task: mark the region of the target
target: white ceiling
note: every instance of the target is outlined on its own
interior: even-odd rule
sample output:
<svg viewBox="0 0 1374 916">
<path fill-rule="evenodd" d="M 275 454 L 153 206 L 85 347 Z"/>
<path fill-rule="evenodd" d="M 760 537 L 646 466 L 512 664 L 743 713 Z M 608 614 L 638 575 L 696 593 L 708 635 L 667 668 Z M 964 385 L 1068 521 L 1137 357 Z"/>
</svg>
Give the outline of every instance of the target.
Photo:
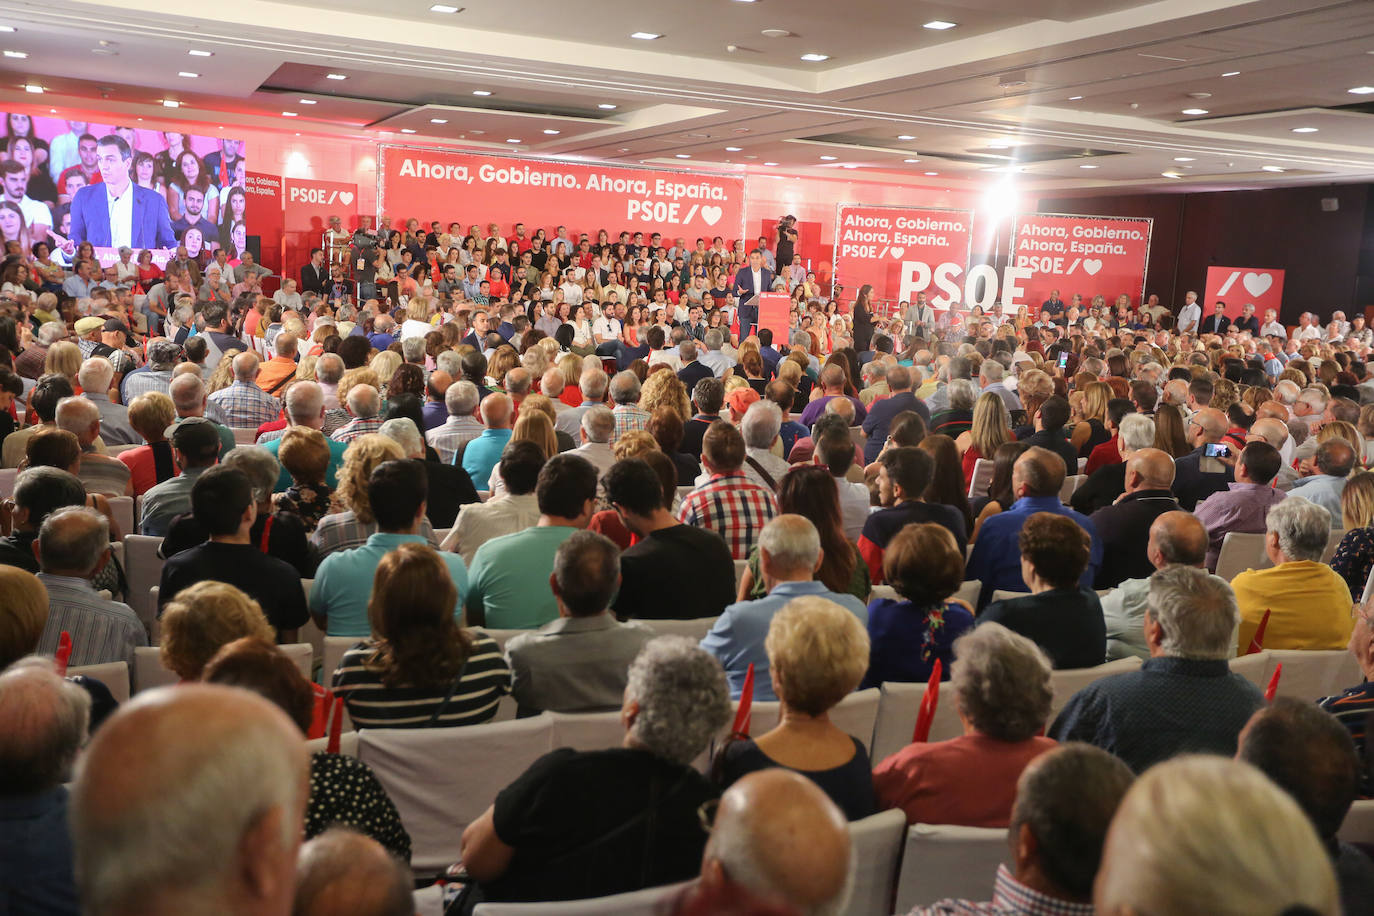
<svg viewBox="0 0 1374 916">
<path fill-rule="evenodd" d="M 0 0 L 1 49 L 28 52 L 27 59 L 0 58 L 0 100 L 36 101 L 21 86 L 40 82 L 50 103 L 98 100 L 157 117 L 163 97 L 182 101 L 179 118 L 385 139 L 410 139 L 637 162 L 684 164 L 894 181 L 983 186 L 1009 179 L 1031 191 L 1233 188 L 1374 180 L 1374 114 L 1340 108 L 1374 101 L 1347 90 L 1374 84 L 1374 3 L 1307 0 L 947 0 L 936 4 L 889 0 L 706 0 L 673 4 L 625 0 L 473 0 L 457 15 L 429 12 L 430 0 L 313 0 L 309 3 L 250 0 L 169 10 L 153 0 L 97 0 L 60 4 Z M 959 24 L 943 32 L 920 27 L 934 18 Z M 662 33 L 654 42 L 628 38 L 636 29 Z M 764 28 L 786 29 L 791 37 L 764 39 Z M 820 63 L 799 60 L 807 51 L 831 55 Z M 190 47 L 211 50 L 214 57 L 189 57 Z"/>
</svg>

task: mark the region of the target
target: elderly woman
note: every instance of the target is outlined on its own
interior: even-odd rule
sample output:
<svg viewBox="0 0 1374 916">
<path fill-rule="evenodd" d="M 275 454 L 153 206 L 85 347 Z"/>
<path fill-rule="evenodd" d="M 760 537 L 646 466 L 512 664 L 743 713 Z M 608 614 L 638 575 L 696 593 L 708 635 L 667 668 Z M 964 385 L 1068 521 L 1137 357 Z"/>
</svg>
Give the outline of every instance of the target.
<svg viewBox="0 0 1374 916">
<path fill-rule="evenodd" d="M 395 807 L 369 766 L 355 757 L 321 751 L 311 755 L 309 801 L 305 814 L 305 839 L 309 839 L 336 825 L 343 825 L 376 840 L 394 856 L 409 863 L 412 843 Z M 309 733 L 316 701 L 312 684 L 286 655 L 269 640 L 249 636 L 229 642 L 204 666 L 201 681 L 246 689 L 265 697 L 284 711 L 305 736 Z"/>
<path fill-rule="evenodd" d="M 1262 641 L 1265 649 L 1344 649 L 1348 644 L 1353 623 L 1351 591 L 1338 573 L 1321 561 L 1331 534 L 1331 517 L 1326 509 L 1294 494 L 1269 508 L 1266 518 L 1265 551 L 1273 567 L 1257 570 L 1251 569 L 1237 575 L 1231 583 L 1241 614 L 1238 645 L 1244 652 L 1266 612 L 1271 616 Z"/>
<path fill-rule="evenodd" d="M 383 462 L 406 458 L 400 445 L 387 437 L 372 433 L 360 436 L 349 444 L 338 477 L 339 485 L 335 493 L 334 505 L 337 510 L 321 519 L 310 539 L 321 559 L 333 552 L 360 546 L 378 529 L 368 501 L 368 484 L 372 471 Z M 429 519 L 422 519 L 420 532 L 437 548 L 438 542 Z"/>
<path fill-rule="evenodd" d="M 163 666 L 178 675 L 183 682 L 199 680 L 205 666 L 223 646 L 243 637 L 256 637 L 275 644 L 276 632 L 257 602 L 232 585 L 214 581 L 201 581 L 183 589 L 163 607 L 160 623 L 160 655 Z"/>
<path fill-rule="evenodd" d="M 332 689 L 342 698 L 355 725 L 361 728 L 420 728 L 460 726 L 488 722 L 495 716 L 498 702 L 509 690 L 510 670 L 496 642 L 483 632 L 460 629 L 454 615 L 459 593 L 447 566 L 434 549 L 424 544 L 406 543 L 387 553 L 377 567 L 367 610 L 372 636 L 346 651 L 332 677 Z"/>
<path fill-rule="evenodd" d="M 278 460 L 291 476 L 291 485 L 283 492 L 273 496 L 273 511 L 294 513 L 299 516 L 307 532 L 313 532 L 321 519 L 328 514 L 334 491 L 325 481 L 331 456 L 328 441 L 320 431 L 302 426 L 288 428 L 282 438 L 277 454 Z"/>
<path fill-rule="evenodd" d="M 135 398 L 128 406 L 129 423 L 144 440 L 146 444 L 124 450 L 115 457 L 129 467 L 134 495 L 141 496 L 150 488 L 177 475 L 178 470 L 165 431 L 176 419 L 175 407 L 170 397 L 159 392 L 148 392 Z"/>
<path fill-rule="evenodd" d="M 953 657 L 952 648 L 954 641 L 974 626 L 973 614 L 961 601 L 950 600 L 963 581 L 965 557 L 948 529 L 936 523 L 907 524 L 889 543 L 883 555 L 883 579 L 893 586 L 902 600 L 876 598 L 868 605 L 868 630 L 872 648 L 868 670 L 860 687 L 874 687 L 886 682 L 928 682 L 936 660 L 941 662 L 945 681 L 951 677 Z"/>
<path fill-rule="evenodd" d="M 931 418 L 930 433 L 935 434 L 943 434 L 955 439 L 971 429 L 973 418 L 973 410 L 978 393 L 977 385 L 969 379 L 955 379 L 947 384 L 948 408 L 934 413 Z"/>
<path fill-rule="evenodd" d="M 914 743 L 881 762 L 874 770 L 874 786 L 880 808 L 902 808 L 910 823 L 946 824 L 992 828 L 1008 826 L 1019 775 L 1031 760 L 1056 746 L 1053 740 L 1041 737 L 1053 698 L 1050 661 L 1034 643 L 996 623 L 981 625 L 954 642 L 953 699 L 965 732 L 961 737 L 934 743 Z"/>
<path fill-rule="evenodd" d="M 856 688 L 869 662 L 869 640 L 861 622 L 850 611 L 824 598 L 807 596 L 791 600 L 772 618 L 765 643 L 773 686 L 780 703 L 779 725 L 756 739 L 733 741 L 724 748 L 717 766 L 717 778 L 722 790 L 750 772 L 780 766 L 803 774 L 822 788 L 852 822 L 875 812 L 871 767 L 864 745 L 830 722 L 828 712 Z"/>
<path fill-rule="evenodd" d="M 1341 493 L 1342 523 L 1345 532 L 1331 561 L 1331 566 L 1345 581 L 1353 599 L 1357 601 L 1362 597 L 1368 579 L 1374 567 L 1374 473 L 1358 470 L 1348 478 Z"/>
<path fill-rule="evenodd" d="M 730 703 L 725 678 L 715 659 L 684 637 L 660 637 L 647 643 L 630 667 L 621 716 L 627 731 L 622 748 L 583 752 L 563 748 L 542 756 L 496 798 L 494 805 L 464 831 L 462 842 L 462 861 L 488 901 L 547 901 L 597 897 L 687 880 L 699 873 L 706 839 L 697 811 L 719 796 L 715 788 L 690 765 L 730 719 Z"/>
</svg>

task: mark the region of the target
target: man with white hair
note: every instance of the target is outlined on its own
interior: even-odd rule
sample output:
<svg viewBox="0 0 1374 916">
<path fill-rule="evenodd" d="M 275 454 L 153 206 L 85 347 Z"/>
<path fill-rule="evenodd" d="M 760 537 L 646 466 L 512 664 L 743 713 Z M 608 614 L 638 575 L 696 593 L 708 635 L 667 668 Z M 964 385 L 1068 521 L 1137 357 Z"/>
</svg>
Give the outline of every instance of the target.
<svg viewBox="0 0 1374 916">
<path fill-rule="evenodd" d="M 322 430 L 325 415 L 324 396 L 321 387 L 316 382 L 302 381 L 291 386 L 285 400 L 285 410 L 288 426 L 282 429 L 265 433 L 259 437 L 256 444 L 262 446 L 276 458 L 279 454 L 282 439 L 290 428 L 299 427 Z M 325 482 L 331 488 L 337 486 L 337 472 L 342 463 L 348 443 L 335 439 L 324 437 L 330 456 L 326 471 Z M 283 466 L 273 491 L 282 493 L 293 484 L 290 472 Z"/>
<path fill-rule="evenodd" d="M 188 370 L 175 373 L 167 391 L 172 400 L 177 414 L 176 423 L 191 417 L 203 417 L 212 421 L 221 440 L 221 457 L 236 446 L 232 431 L 219 420 L 220 412 L 209 404 L 205 385 L 202 376 L 197 372 Z"/>
<path fill-rule="evenodd" d="M 56 427 L 76 435 L 82 451 L 82 458 L 78 475 L 89 492 L 114 497 L 133 495 L 130 468 L 116 458 L 95 452 L 94 442 L 101 437 L 101 418 L 98 406 L 90 400 L 82 397 L 67 397 L 58 402 L 55 417 Z"/>
<path fill-rule="evenodd" d="M 1003 384 L 1005 369 L 1001 363 L 994 359 L 985 359 L 980 366 L 978 381 L 983 393 L 995 393 L 1001 398 L 1009 413 L 1023 409 L 1018 395 Z"/>
<path fill-rule="evenodd" d="M 125 375 L 120 385 L 121 401 L 124 405 L 131 404 L 134 399 L 143 394 L 150 392 L 158 392 L 167 395 L 173 376 L 173 371 L 182 356 L 182 348 L 171 340 L 164 338 L 155 338 L 147 343 L 147 364 Z"/>
<path fill-rule="evenodd" d="M 308 757 L 299 729 L 272 703 L 244 689 L 194 684 L 142 693 L 103 724 L 79 765 L 71 802 L 71 822 L 76 854 L 76 875 L 84 913 L 100 916 L 213 912 L 227 916 L 289 916 L 294 892 L 296 854 L 301 841 L 309 783 Z"/>
<path fill-rule="evenodd" d="M 588 361 L 584 366 L 579 382 L 583 400 L 580 405 L 558 413 L 554 428 L 576 439 L 580 432 L 582 415 L 589 409 L 604 402 L 609 380 L 603 369 L 592 361 Z"/>
<path fill-rule="evenodd" d="M 1263 637 L 1264 649 L 1342 649 L 1347 646 L 1353 624 L 1351 613 L 1352 597 L 1344 579 L 1322 560 L 1332 530 L 1329 511 L 1294 493 L 1271 508 L 1266 519 L 1265 554 L 1273 566 L 1263 569 L 1248 569 L 1231 580 L 1241 615 L 1238 646 L 1247 648 L 1262 618 L 1270 616 Z"/>
<path fill-rule="evenodd" d="M 18 354 L 14 364 L 16 373 L 22 377 L 36 380 L 43 375 L 47 351 L 54 344 L 67 338 L 67 329 L 65 323 L 58 321 L 48 321 L 40 325 L 31 343 Z"/>
<path fill-rule="evenodd" d="M 416 908 L 411 888 L 415 882 L 409 869 L 376 840 L 346 827 L 332 827 L 302 845 L 297 860 L 293 916 L 414 916 Z"/>
<path fill-rule="evenodd" d="M 31 655 L 18 661 L 0 673 L 0 785 L 0 883 L 9 913 L 79 914 L 67 814 L 70 794 L 64 784 L 87 736 L 91 702 L 88 692 L 57 675 L 51 659 Z"/>
<path fill-rule="evenodd" d="M 492 471 L 500 459 L 503 449 L 512 438 L 512 403 L 509 397 L 501 393 L 494 393 L 481 400 L 479 407 L 484 426 L 482 433 L 470 441 L 463 443 L 454 453 L 451 463 L 460 465 L 468 474 L 474 487 L 479 490 L 488 490 Z"/>
<path fill-rule="evenodd" d="M 100 414 L 102 437 L 108 445 L 127 445 L 142 444 L 142 438 L 131 426 L 128 419 L 127 408 L 110 400 L 108 393 L 112 386 L 114 371 L 112 364 L 104 357 L 94 356 L 85 360 L 78 371 L 77 382 L 83 392 L 82 397 L 96 405 Z"/>
<path fill-rule="evenodd" d="M 763 527 L 759 536 L 760 571 L 768 594 L 764 598 L 736 602 L 726 607 L 700 645 L 717 658 L 726 672 L 733 698 L 739 698 L 749 665 L 754 667 L 754 699 L 766 701 L 776 700 L 769 669 L 769 661 L 764 644 L 773 616 L 794 597 L 814 595 L 830 600 L 851 611 L 866 625 L 868 616 L 865 604 L 851 594 L 836 594 L 814 578 L 822 559 L 819 534 L 812 521 L 800 515 L 784 514 L 774 518 Z"/>
<path fill-rule="evenodd" d="M 436 451 L 442 463 L 452 463 L 455 452 L 468 442 L 480 436 L 486 427 L 473 415 L 478 406 L 480 395 L 476 385 L 470 381 L 461 380 L 451 384 L 445 393 L 445 404 L 449 418 L 442 424 L 428 431 L 425 436 L 428 443 Z M 551 368 L 550 372 L 558 372 L 561 378 L 561 371 Z"/>
<path fill-rule="evenodd" d="M 641 390 L 639 379 L 634 373 L 627 370 L 616 374 L 611 380 L 609 386 L 609 394 L 614 405 L 613 410 L 615 422 L 615 428 L 610 440 L 612 444 L 628 431 L 646 429 L 650 416 L 648 412 L 638 406 Z"/>
<path fill-rule="evenodd" d="M 718 328 L 712 328 L 706 332 L 704 340 L 706 352 L 697 357 L 700 363 L 710 369 L 717 378 L 722 377 L 727 370 L 733 367 L 734 361 L 722 351 L 725 342 L 724 333 Z"/>
<path fill-rule="evenodd" d="M 234 380 L 230 386 L 209 395 L 209 403 L 221 411 L 230 428 L 253 429 L 276 420 L 281 408 L 279 400 L 263 391 L 256 383 L 260 360 L 256 353 L 249 351 L 236 355 L 232 362 Z"/>
<path fill-rule="evenodd" d="M 616 418 L 612 410 L 602 405 L 596 405 L 582 414 L 580 429 L 581 445 L 572 451 L 590 462 L 597 471 L 598 478 L 608 470 L 616 462 L 611 447 L 611 440 L 615 430 Z"/>
<path fill-rule="evenodd" d="M 1320 443 L 1312 456 L 1310 469 L 1306 462 L 1302 465 L 1304 472 L 1311 470 L 1316 472 L 1296 479 L 1289 490 L 1292 495 L 1298 495 L 1326 509 L 1330 515 L 1332 528 L 1342 528 L 1342 495 L 1349 477 L 1357 465 L 1359 457 L 1356 447 L 1342 438 L 1336 437 Z"/>
<path fill-rule="evenodd" d="M 347 410 L 352 419 L 335 431 L 331 437 L 334 441 L 346 444 L 363 435 L 377 432 L 383 421 L 381 414 L 382 400 L 377 388 L 366 384 L 358 384 L 350 388 L 346 396 Z"/>
<path fill-rule="evenodd" d="M 315 379 L 324 394 L 324 406 L 326 410 L 336 409 L 341 406 L 338 401 L 337 390 L 339 382 L 345 370 L 343 360 L 335 353 L 324 353 L 318 357 L 315 367 Z"/>
<path fill-rule="evenodd" d="M 1072 696 L 1047 733 L 1058 742 L 1084 741 L 1113 753 L 1138 773 L 1171 756 L 1190 753 L 1235 754 L 1238 735 L 1251 714 L 1265 702 L 1255 684 L 1229 669 L 1228 660 L 1235 655 L 1234 632 L 1239 619 L 1235 596 L 1225 583 L 1200 569 L 1176 564 L 1157 571 L 1151 576 L 1143 631 L 1150 656 L 1139 670 L 1100 679 Z"/>
<path fill-rule="evenodd" d="M 750 405 L 740 423 L 740 431 L 745 447 L 745 460 L 741 469 L 747 479 L 775 492 L 790 467 L 787 461 L 772 452 L 772 448 L 779 438 L 783 412 L 774 402 L 761 400 Z M 705 473 L 694 482 L 699 486 L 709 481 L 709 473 Z"/>
</svg>

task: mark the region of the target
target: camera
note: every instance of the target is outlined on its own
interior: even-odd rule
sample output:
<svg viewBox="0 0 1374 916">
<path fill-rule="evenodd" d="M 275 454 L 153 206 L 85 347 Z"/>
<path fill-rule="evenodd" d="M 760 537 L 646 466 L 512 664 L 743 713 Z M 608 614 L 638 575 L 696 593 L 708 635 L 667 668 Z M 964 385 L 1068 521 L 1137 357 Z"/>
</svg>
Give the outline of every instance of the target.
<svg viewBox="0 0 1374 916">
<path fill-rule="evenodd" d="M 1204 445 L 1203 456 L 1211 458 L 1224 458 L 1230 456 L 1230 450 L 1228 446 L 1222 443 L 1209 443 Z"/>
</svg>

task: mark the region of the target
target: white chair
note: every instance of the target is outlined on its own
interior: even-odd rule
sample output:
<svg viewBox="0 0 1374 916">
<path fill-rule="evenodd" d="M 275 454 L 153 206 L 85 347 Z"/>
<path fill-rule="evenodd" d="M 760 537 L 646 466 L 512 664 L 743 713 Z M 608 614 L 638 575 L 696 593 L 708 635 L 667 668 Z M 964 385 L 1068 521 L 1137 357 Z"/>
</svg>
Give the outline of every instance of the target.
<svg viewBox="0 0 1374 916">
<path fill-rule="evenodd" d="M 316 664 L 322 664 L 323 656 L 323 647 L 325 635 L 312 618 L 300 628 L 298 638 L 312 646 L 313 659 Z"/>
<path fill-rule="evenodd" d="M 252 428 L 231 428 L 236 445 L 251 445 L 255 443 L 257 436 L 257 427 Z"/>
<path fill-rule="evenodd" d="M 67 668 L 67 675 L 72 676 L 85 676 L 103 683 L 117 702 L 124 703 L 129 699 L 131 692 L 129 664 L 123 661 Z"/>
<path fill-rule="evenodd" d="M 1066 477 L 1061 487 L 1060 498 L 1061 503 L 1065 505 L 1069 505 L 1074 492 L 1085 482 L 1088 476 L 1081 474 L 1077 474 Z"/>
<path fill-rule="evenodd" d="M 987 496 L 993 476 L 994 461 L 986 458 L 977 458 L 975 463 L 967 495 L 970 500 Z"/>
<path fill-rule="evenodd" d="M 982 584 L 981 580 L 974 579 L 972 580 L 965 580 L 953 597 L 962 600 L 972 608 L 976 608 L 981 589 Z"/>
<path fill-rule="evenodd" d="M 1274 650 L 1266 650 L 1268 660 L 1262 680 L 1263 687 L 1267 685 L 1279 663 L 1283 668 L 1277 688 L 1277 695 L 1291 697 L 1310 702 L 1321 698 L 1338 694 L 1349 687 L 1357 685 L 1363 681 L 1363 676 L 1353 655 L 1347 650 Z"/>
<path fill-rule="evenodd" d="M 134 533 L 135 529 L 134 500 L 132 496 L 108 497 L 108 500 L 114 520 L 119 529 L 121 537 L 124 535 Z"/>
<path fill-rule="evenodd" d="M 1053 698 L 1047 724 L 1050 724 L 1075 693 L 1101 678 L 1137 670 L 1143 661 L 1135 656 L 1117 660 L 1089 668 L 1055 670 L 1051 676 L 1051 686 Z"/>
<path fill-rule="evenodd" d="M 125 549 L 125 570 L 129 585 L 129 602 L 145 626 L 150 638 L 153 634 L 156 615 L 156 604 L 150 604 L 151 589 L 159 583 L 164 560 L 157 555 L 163 538 L 126 534 L 123 541 Z"/>
<path fill-rule="evenodd" d="M 178 676 L 162 665 L 159 646 L 136 647 L 134 651 L 134 666 L 132 674 L 132 690 L 136 693 L 158 687 L 171 685 L 178 682 Z"/>
<path fill-rule="evenodd" d="M 461 859 L 461 832 L 491 804 L 494 796 L 553 746 L 552 717 L 545 714 L 515 721 L 462 727 L 423 729 L 364 729 L 358 733 L 358 758 L 370 766 L 394 803 L 412 840 L 412 869 L 418 874 L 435 874 Z"/>
<path fill-rule="evenodd" d="M 926 690 L 926 684 L 887 682 L 882 687 L 869 757 L 875 765 L 911 743 L 919 708 Z M 952 686 L 947 680 L 942 684 L 940 697 L 928 738 L 931 743 L 952 739 L 963 735 L 963 728 L 957 714 Z"/>
<path fill-rule="evenodd" d="M 1229 582 L 1238 574 L 1248 569 L 1261 569 L 1273 566 L 1266 555 L 1264 546 L 1265 534 L 1227 532 L 1224 537 L 1219 553 L 1215 574 Z"/>
<path fill-rule="evenodd" d="M 871 745 L 882 694 L 880 688 L 871 688 L 852 693 L 829 711 L 830 721 L 843 731 L 859 740 L 867 750 Z M 750 735 L 756 737 L 776 727 L 780 716 L 780 704 L 776 701 L 755 701 L 751 708 Z"/>
<path fill-rule="evenodd" d="M 894 587 L 887 585 L 873 585 L 869 597 L 869 602 L 880 599 L 893 600 L 899 600 L 900 597 Z"/>
<path fill-rule="evenodd" d="M 904 913 L 917 906 L 927 905 L 946 898 L 981 900 L 991 899 L 996 872 L 999 865 L 1010 860 L 1006 829 L 976 828 L 944 825 L 938 826 L 917 824 L 908 829 L 897 887 L 895 912 Z"/>
<path fill-rule="evenodd" d="M 480 631 L 487 634 L 496 642 L 503 652 L 506 644 L 510 639 L 524 633 L 534 632 L 533 630 L 521 629 L 498 629 L 483 627 L 478 627 Z"/>
<path fill-rule="evenodd" d="M 308 643 L 294 643 L 279 646 L 280 650 L 296 665 L 307 681 L 312 678 L 313 657 L 313 647 Z"/>
<path fill-rule="evenodd" d="M 357 757 L 359 740 L 357 731 L 343 731 L 340 735 L 339 755 L 344 756 Z M 316 739 L 306 741 L 307 751 L 312 754 L 328 751 L 329 736 Z"/>
<path fill-rule="evenodd" d="M 1081 457 L 1077 459 L 1077 473 L 1081 475 L 1084 473 L 1088 460 L 1089 459 Z"/>
<path fill-rule="evenodd" d="M 1332 560 L 1341 540 L 1347 532 L 1343 529 L 1333 529 L 1329 536 L 1327 545 L 1321 558 L 1321 563 L 1329 565 Z"/>
<path fill-rule="evenodd" d="M 997 589 L 993 591 L 989 601 L 1000 601 L 1029 596 L 1030 592 L 1021 592 Z"/>
<path fill-rule="evenodd" d="M 332 676 L 337 669 L 344 652 L 361 642 L 363 637 L 332 637 L 326 635 L 323 640 L 321 676 L 320 683 L 327 688 L 332 685 Z"/>
<path fill-rule="evenodd" d="M 735 588 L 737 593 L 745 573 L 748 568 L 748 560 L 734 560 L 735 574 Z"/>
<path fill-rule="evenodd" d="M 850 823 L 849 830 L 853 852 L 854 871 L 851 895 L 845 912 L 846 916 L 884 916 L 891 912 L 891 899 L 897 879 L 906 832 L 905 812 L 894 808 Z"/>
<path fill-rule="evenodd" d="M 654 916 L 665 911 L 665 905 L 692 883 L 684 882 L 678 884 L 646 889 L 617 895 L 583 900 L 540 903 L 499 904 L 487 903 L 476 905 L 473 916 Z"/>
<path fill-rule="evenodd" d="M 1350 843 L 1356 843 L 1369 845 L 1374 844 L 1374 800 L 1358 800 L 1353 803 L 1340 828 L 1337 835 L 1340 840 Z"/>
<path fill-rule="evenodd" d="M 698 641 L 707 635 L 718 618 L 714 617 L 708 617 L 685 620 L 669 619 L 652 619 L 638 621 L 649 627 L 658 635 L 679 635 Z"/>
<path fill-rule="evenodd" d="M 604 750 L 622 746 L 625 736 L 625 729 L 620 719 L 620 712 L 616 711 L 585 713 L 549 713 L 553 721 L 553 747 L 570 747 L 580 751 Z"/>
<path fill-rule="evenodd" d="M 0 498 L 8 498 L 12 497 L 14 492 L 18 471 L 17 469 L 0 469 Z"/>
<path fill-rule="evenodd" d="M 1267 687 L 1266 673 L 1269 669 L 1269 651 L 1265 650 L 1254 654 L 1240 656 L 1229 661 L 1229 667 L 1232 672 L 1243 676 L 1262 690 Z"/>
<path fill-rule="evenodd" d="M 695 488 L 694 486 L 677 486 L 677 493 L 679 500 L 685 499 L 685 498 L 692 493 Z"/>
</svg>

